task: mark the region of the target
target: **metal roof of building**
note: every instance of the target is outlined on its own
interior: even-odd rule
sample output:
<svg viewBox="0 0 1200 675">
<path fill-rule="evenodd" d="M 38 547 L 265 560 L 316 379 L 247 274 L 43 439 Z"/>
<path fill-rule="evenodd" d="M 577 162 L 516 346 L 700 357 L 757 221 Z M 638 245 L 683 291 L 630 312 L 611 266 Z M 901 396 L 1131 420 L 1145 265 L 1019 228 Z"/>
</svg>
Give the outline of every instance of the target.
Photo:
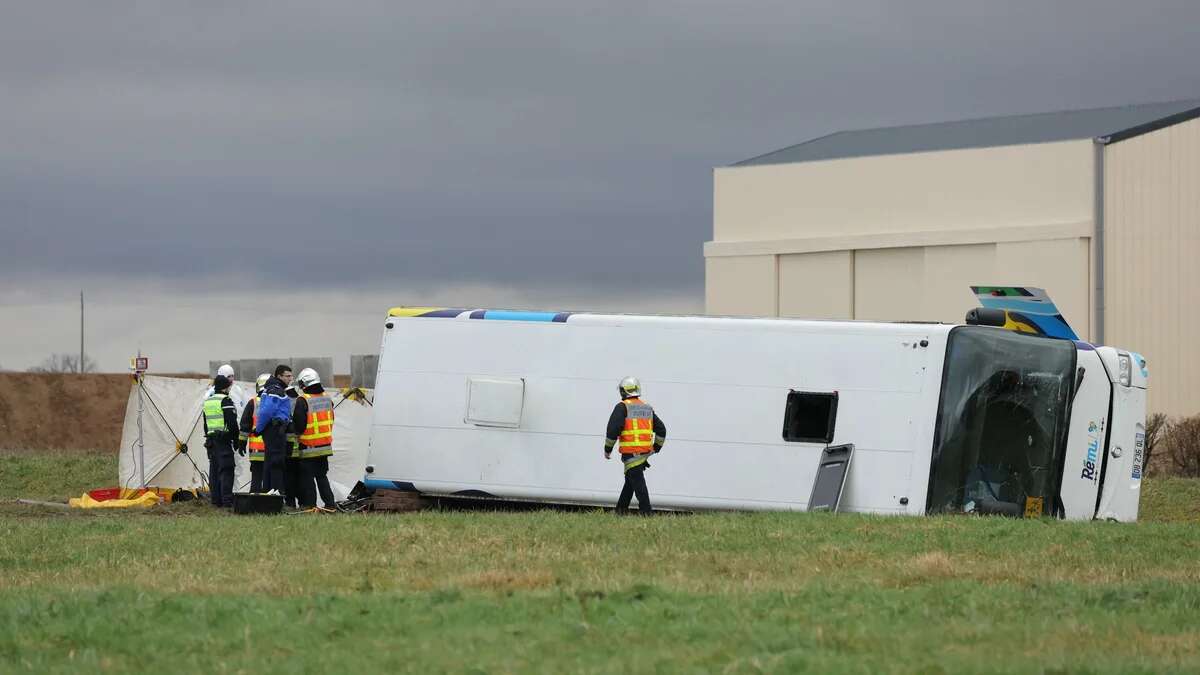
<svg viewBox="0 0 1200 675">
<path fill-rule="evenodd" d="M 1091 138 L 1104 143 L 1114 142 L 1200 116 L 1200 99 L 1081 110 L 996 117 L 949 122 L 838 132 L 735 163 L 733 167 L 804 162 L 843 158 L 1041 143 Z"/>
</svg>

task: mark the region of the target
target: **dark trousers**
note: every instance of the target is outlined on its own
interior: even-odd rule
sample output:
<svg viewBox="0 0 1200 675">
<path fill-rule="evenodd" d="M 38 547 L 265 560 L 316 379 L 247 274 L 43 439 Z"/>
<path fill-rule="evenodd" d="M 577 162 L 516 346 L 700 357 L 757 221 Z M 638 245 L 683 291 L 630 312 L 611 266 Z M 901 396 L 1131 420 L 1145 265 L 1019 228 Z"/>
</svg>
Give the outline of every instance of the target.
<svg viewBox="0 0 1200 675">
<path fill-rule="evenodd" d="M 306 505 L 315 507 L 316 495 L 311 492 L 314 485 L 321 498 L 324 507 L 330 509 L 335 508 L 335 499 L 327 476 L 328 472 L 328 456 L 309 458 L 301 460 L 305 473 L 305 483 L 309 488 L 310 492 L 305 495 L 310 500 Z"/>
<path fill-rule="evenodd" d="M 627 513 L 632 497 L 636 494 L 639 512 L 643 515 L 649 515 L 651 511 L 651 505 L 647 486 L 644 475 L 647 465 L 643 464 L 626 471 L 624 475 L 624 484 L 615 510 L 619 513 Z"/>
<path fill-rule="evenodd" d="M 289 445 L 286 435 L 286 425 L 273 422 L 264 429 L 262 436 L 264 440 L 266 454 L 263 471 L 263 491 L 277 490 L 281 493 L 285 493 L 286 489 L 285 476 L 285 464 L 289 449 Z"/>
<path fill-rule="evenodd" d="M 285 502 L 289 507 L 306 506 L 311 506 L 315 504 L 315 497 L 312 485 L 304 470 L 302 462 L 299 458 L 289 456 L 285 463 L 285 480 L 286 484 L 285 495 Z"/>
<path fill-rule="evenodd" d="M 212 447 L 208 449 L 209 461 L 209 484 L 211 501 L 214 506 L 233 507 L 233 497 L 235 465 L 233 444 L 229 441 L 219 441 L 212 439 Z"/>
<path fill-rule="evenodd" d="M 259 493 L 263 491 L 264 470 L 265 461 L 252 461 L 249 462 L 251 475 L 250 492 L 255 493 Z"/>
</svg>

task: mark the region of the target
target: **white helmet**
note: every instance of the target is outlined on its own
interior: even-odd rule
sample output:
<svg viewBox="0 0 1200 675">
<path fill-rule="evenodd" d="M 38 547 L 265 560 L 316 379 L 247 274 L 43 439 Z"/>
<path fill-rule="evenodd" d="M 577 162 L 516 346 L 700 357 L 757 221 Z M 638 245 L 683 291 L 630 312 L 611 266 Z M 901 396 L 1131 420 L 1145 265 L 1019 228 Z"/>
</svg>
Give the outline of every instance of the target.
<svg viewBox="0 0 1200 675">
<path fill-rule="evenodd" d="M 309 388 L 308 387 L 321 384 L 318 373 L 313 368 L 303 368 L 296 379 L 301 389 L 302 388 Z"/>
<path fill-rule="evenodd" d="M 217 375 L 224 376 L 232 382 L 235 378 L 235 372 L 233 368 L 230 364 L 224 364 L 218 368 Z"/>
<path fill-rule="evenodd" d="M 619 390 L 623 398 L 634 397 L 640 396 L 641 392 L 641 386 L 639 380 L 635 377 L 629 376 L 621 379 L 619 386 Z"/>
<path fill-rule="evenodd" d="M 261 373 L 257 378 L 255 384 L 256 393 L 260 394 L 265 388 L 266 383 L 271 378 L 270 374 L 266 373 Z"/>
</svg>

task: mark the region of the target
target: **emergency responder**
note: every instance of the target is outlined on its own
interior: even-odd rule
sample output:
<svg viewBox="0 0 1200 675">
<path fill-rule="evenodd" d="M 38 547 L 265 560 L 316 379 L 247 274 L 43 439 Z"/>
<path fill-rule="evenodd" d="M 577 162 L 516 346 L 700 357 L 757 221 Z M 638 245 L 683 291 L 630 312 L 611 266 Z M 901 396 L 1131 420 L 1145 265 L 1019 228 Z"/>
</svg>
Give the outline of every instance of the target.
<svg viewBox="0 0 1200 675">
<path fill-rule="evenodd" d="M 304 471 L 302 490 L 304 508 L 316 506 L 316 493 L 319 493 L 325 509 L 334 509 L 336 505 L 328 478 L 329 458 L 333 453 L 334 406 L 332 401 L 323 388 L 318 373 L 310 368 L 304 368 L 298 376 L 297 381 L 303 392 L 294 408 L 292 430 L 298 436 L 302 466 Z"/>
<path fill-rule="evenodd" d="M 611 459 L 612 448 L 618 444 L 624 471 L 624 483 L 616 508 L 617 514 L 626 514 L 632 497 L 636 494 L 640 514 L 648 516 L 651 512 L 651 505 L 644 475 L 650 455 L 661 451 L 666 439 L 666 426 L 650 406 L 640 399 L 641 387 L 637 377 L 625 377 L 619 384 L 619 390 L 622 400 L 616 405 L 608 421 L 604 452 L 605 459 Z"/>
<path fill-rule="evenodd" d="M 287 437 L 288 429 L 291 423 L 291 403 L 285 392 L 292 379 L 291 367 L 280 363 L 276 368 L 272 377 L 267 380 L 258 402 L 254 431 L 263 438 L 265 454 L 262 489 L 267 492 L 274 491 L 283 495 L 286 488 L 284 473 L 286 458 L 289 451 Z"/>
<path fill-rule="evenodd" d="M 249 460 L 251 475 L 250 493 L 258 493 L 263 491 L 263 469 L 265 462 L 265 447 L 262 436 L 255 433 L 257 418 L 257 411 L 262 393 L 270 376 L 267 372 L 259 375 L 255 382 L 256 396 L 249 401 L 243 410 L 239 426 L 240 430 L 239 442 L 242 453 L 249 449 Z"/>
<path fill-rule="evenodd" d="M 312 491 L 311 483 L 307 481 L 300 461 L 301 457 L 298 437 L 289 421 L 287 433 L 288 453 L 285 465 L 285 482 L 287 486 L 285 504 L 292 508 L 297 508 L 307 501 L 305 495 Z M 295 406 L 300 395 L 297 385 L 294 381 L 284 390 L 289 399 L 291 414 L 294 414 Z"/>
<path fill-rule="evenodd" d="M 247 402 L 241 389 L 236 386 L 231 386 L 229 394 L 235 405 L 240 418 Z M 236 382 L 235 373 L 233 367 L 229 364 L 225 364 L 219 367 L 216 374 L 226 377 L 232 383 Z M 210 385 L 205 395 L 206 398 L 214 393 L 214 388 Z"/>
<path fill-rule="evenodd" d="M 229 364 L 224 364 L 218 368 L 214 380 L 216 376 L 222 376 L 227 378 L 231 382 L 236 380 L 233 367 Z M 205 395 L 206 398 L 214 394 L 215 392 L 215 383 L 211 383 Z"/>
<path fill-rule="evenodd" d="M 218 374 L 213 383 L 214 393 L 205 399 L 203 405 L 203 415 L 205 431 L 205 444 L 209 458 L 209 485 L 213 506 L 229 508 L 233 506 L 233 490 L 235 463 L 234 448 L 238 435 L 238 423 L 235 405 L 228 394 L 232 382 L 226 377 Z"/>
</svg>

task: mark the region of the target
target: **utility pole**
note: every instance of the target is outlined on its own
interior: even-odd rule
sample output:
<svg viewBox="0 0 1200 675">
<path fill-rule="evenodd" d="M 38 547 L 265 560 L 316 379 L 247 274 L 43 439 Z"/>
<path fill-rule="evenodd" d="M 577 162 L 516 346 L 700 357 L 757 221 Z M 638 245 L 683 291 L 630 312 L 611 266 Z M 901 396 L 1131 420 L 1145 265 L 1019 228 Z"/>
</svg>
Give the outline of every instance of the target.
<svg viewBox="0 0 1200 675">
<path fill-rule="evenodd" d="M 84 362 L 85 355 L 84 348 L 84 294 L 82 289 L 80 295 L 80 355 L 78 372 L 81 374 L 85 373 Z"/>
</svg>

